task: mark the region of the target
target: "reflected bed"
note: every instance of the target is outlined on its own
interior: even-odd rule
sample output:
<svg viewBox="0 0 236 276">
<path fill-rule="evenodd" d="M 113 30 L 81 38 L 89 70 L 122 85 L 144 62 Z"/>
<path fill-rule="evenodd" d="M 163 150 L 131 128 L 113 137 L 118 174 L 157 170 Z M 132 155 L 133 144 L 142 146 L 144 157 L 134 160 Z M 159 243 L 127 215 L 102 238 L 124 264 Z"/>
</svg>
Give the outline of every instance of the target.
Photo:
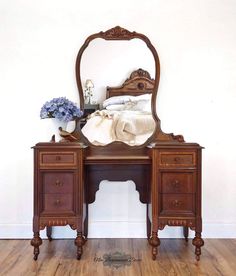
<svg viewBox="0 0 236 276">
<path fill-rule="evenodd" d="M 107 98 L 102 105 L 103 110 L 99 110 L 88 116 L 86 125 L 82 128 L 82 132 L 87 139 L 94 145 L 105 145 L 118 140 L 130 145 L 140 145 L 145 143 L 148 138 L 152 135 L 155 129 L 155 122 L 152 115 L 151 106 L 151 98 L 154 82 L 151 78 L 148 72 L 141 69 L 138 69 L 131 74 L 129 79 L 127 79 L 120 87 L 107 87 Z"/>
</svg>

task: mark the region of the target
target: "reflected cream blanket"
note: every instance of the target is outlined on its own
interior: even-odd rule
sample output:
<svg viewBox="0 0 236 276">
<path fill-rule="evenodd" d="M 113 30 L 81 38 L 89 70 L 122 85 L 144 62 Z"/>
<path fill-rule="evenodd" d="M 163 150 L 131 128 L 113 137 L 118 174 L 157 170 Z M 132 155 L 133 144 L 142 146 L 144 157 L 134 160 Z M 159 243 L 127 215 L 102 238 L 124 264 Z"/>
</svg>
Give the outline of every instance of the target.
<svg viewBox="0 0 236 276">
<path fill-rule="evenodd" d="M 103 145 L 108 144 L 114 141 L 121 141 L 127 143 L 131 145 L 139 145 L 144 143 L 152 134 L 155 128 L 155 122 L 151 114 L 147 112 L 137 111 L 115 111 L 101 110 L 91 114 L 82 130 L 83 133 L 91 143 L 99 145 Z"/>
</svg>

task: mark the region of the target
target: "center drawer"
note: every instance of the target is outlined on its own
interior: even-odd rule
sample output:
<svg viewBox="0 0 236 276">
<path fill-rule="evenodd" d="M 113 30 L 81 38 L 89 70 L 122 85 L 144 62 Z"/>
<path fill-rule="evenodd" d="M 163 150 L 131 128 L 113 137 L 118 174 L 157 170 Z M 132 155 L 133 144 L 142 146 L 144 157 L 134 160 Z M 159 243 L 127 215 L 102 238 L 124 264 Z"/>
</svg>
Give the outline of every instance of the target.
<svg viewBox="0 0 236 276">
<path fill-rule="evenodd" d="M 73 172 L 46 172 L 44 173 L 43 174 L 43 193 L 59 193 L 57 194 L 73 193 L 73 185 L 75 176 Z"/>
<path fill-rule="evenodd" d="M 161 193 L 195 193 L 196 187 L 196 181 L 195 172 L 171 172 L 167 171 L 169 172 L 161 172 Z"/>
</svg>

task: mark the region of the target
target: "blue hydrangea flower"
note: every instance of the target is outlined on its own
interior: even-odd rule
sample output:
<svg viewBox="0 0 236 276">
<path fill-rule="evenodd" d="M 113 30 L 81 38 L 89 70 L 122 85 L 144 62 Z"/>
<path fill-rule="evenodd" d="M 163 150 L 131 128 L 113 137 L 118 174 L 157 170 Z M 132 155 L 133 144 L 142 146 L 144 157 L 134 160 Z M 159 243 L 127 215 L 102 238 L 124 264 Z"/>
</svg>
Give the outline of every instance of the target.
<svg viewBox="0 0 236 276">
<path fill-rule="evenodd" d="M 40 118 L 44 119 L 47 118 L 56 118 L 61 121 L 68 122 L 82 116 L 82 111 L 78 108 L 76 104 L 70 101 L 65 97 L 61 97 L 57 98 L 53 98 L 51 101 L 47 101 L 42 107 L 40 113 Z"/>
</svg>

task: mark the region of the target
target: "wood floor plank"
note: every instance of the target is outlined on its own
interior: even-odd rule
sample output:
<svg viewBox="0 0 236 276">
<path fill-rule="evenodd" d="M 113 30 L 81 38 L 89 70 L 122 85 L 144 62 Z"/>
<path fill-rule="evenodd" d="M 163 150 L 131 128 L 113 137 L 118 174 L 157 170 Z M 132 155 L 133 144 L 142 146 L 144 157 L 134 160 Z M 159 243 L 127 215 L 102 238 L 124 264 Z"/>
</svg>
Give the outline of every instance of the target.
<svg viewBox="0 0 236 276">
<path fill-rule="evenodd" d="M 89 239 L 84 247 L 84 251 L 81 261 L 76 260 L 76 248 L 74 244 L 74 240 L 54 240 L 50 242 L 45 239 L 40 247 L 40 254 L 37 261 L 33 261 L 33 248 L 30 244 L 30 240 L 0 240 L 0 275 L 3 276 L 46 276 L 62 276 L 66 275 L 71 276 L 75 275 L 86 276 L 117 276 L 148 276 L 157 275 L 166 276 L 178 275 L 183 276 L 187 275 L 210 276 L 220 275 L 227 276 L 236 276 L 236 240 L 222 239 L 211 239 L 205 240 L 205 245 L 202 249 L 201 259 L 198 263 L 195 259 L 194 248 L 190 239 L 187 244 L 184 239 L 162 239 L 158 255 L 157 260 L 153 261 L 151 257 L 151 249 L 146 239 Z M 124 253 L 132 256 L 132 261 L 125 264 L 122 261 L 120 267 L 114 266 L 114 262 L 108 263 L 104 263 L 105 254 L 115 253 L 116 252 Z"/>
</svg>

